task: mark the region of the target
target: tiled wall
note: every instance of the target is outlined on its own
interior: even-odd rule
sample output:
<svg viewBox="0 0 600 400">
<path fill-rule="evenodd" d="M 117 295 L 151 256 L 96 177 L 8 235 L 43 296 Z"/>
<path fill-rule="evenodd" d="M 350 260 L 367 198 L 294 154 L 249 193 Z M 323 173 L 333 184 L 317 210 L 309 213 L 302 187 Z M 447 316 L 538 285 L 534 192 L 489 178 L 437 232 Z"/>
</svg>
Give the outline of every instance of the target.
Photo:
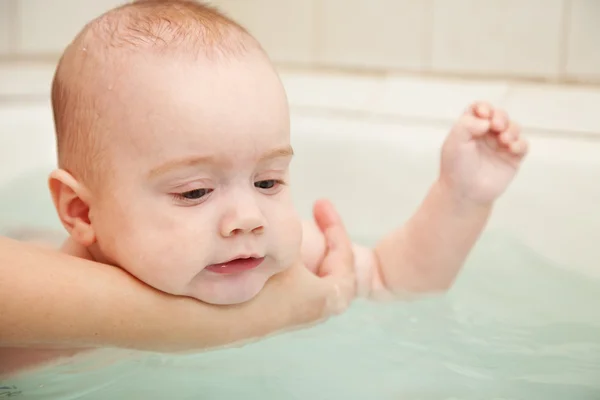
<svg viewBox="0 0 600 400">
<path fill-rule="evenodd" d="M 600 0 L 212 0 L 256 35 L 276 62 L 288 66 L 343 68 L 356 70 L 409 71 L 470 76 L 510 77 L 557 81 L 590 81 L 600 83 Z M 3 59 L 55 57 L 86 21 L 124 0 L 0 0 L 0 55 Z"/>
</svg>

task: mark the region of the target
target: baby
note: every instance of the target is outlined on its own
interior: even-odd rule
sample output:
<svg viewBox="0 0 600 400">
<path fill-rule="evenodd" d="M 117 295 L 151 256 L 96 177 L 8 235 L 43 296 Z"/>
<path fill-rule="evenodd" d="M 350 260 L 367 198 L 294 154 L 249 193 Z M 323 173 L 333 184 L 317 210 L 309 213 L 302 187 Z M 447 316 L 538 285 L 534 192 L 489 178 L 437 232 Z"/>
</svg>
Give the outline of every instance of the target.
<svg viewBox="0 0 600 400">
<path fill-rule="evenodd" d="M 164 292 L 184 296 L 219 305 L 231 305 L 252 300 L 272 276 L 301 262 L 316 273 L 327 248 L 322 234 L 313 222 L 301 223 L 292 203 L 289 169 L 292 158 L 289 113 L 285 92 L 276 72 L 258 42 L 239 25 L 209 6 L 186 0 L 146 0 L 117 7 L 89 23 L 66 50 L 56 71 L 52 94 L 58 149 L 59 169 L 51 174 L 49 185 L 58 215 L 70 236 L 62 248 L 67 253 L 123 268 L 140 280 Z M 440 174 L 419 209 L 405 225 L 384 238 L 374 249 L 354 245 L 357 295 L 372 298 L 446 289 L 452 282 L 485 225 L 494 202 L 514 178 L 528 145 L 506 113 L 485 103 L 475 103 L 461 115 L 443 145 Z"/>
</svg>

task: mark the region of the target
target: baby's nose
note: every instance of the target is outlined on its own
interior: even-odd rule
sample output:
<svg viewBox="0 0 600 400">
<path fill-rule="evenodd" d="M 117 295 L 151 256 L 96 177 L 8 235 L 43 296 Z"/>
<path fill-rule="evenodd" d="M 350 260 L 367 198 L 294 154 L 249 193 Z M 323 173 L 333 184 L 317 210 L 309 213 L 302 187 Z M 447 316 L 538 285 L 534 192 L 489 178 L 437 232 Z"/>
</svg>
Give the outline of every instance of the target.
<svg viewBox="0 0 600 400">
<path fill-rule="evenodd" d="M 224 237 L 230 237 L 241 234 L 262 234 L 265 229 L 265 222 L 264 217 L 260 209 L 255 204 L 245 204 L 243 205 L 239 205 L 230 213 L 224 217 L 221 226 L 221 235 Z"/>
<path fill-rule="evenodd" d="M 262 234 L 264 231 L 264 227 L 260 224 L 256 223 L 252 223 L 248 223 L 240 224 L 240 227 L 229 229 L 225 229 L 223 233 L 224 237 L 229 237 L 241 234 L 251 233 L 256 234 Z"/>
</svg>

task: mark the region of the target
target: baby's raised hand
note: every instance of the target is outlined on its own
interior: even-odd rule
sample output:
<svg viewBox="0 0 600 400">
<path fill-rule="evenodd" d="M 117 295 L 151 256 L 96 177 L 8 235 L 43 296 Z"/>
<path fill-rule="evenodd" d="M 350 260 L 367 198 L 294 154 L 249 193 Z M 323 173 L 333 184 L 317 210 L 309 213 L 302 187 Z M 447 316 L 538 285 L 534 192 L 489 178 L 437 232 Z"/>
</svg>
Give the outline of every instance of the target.
<svg viewBox="0 0 600 400">
<path fill-rule="evenodd" d="M 528 149 L 528 143 L 521 135 L 520 127 L 510 119 L 505 111 L 493 107 L 488 103 L 478 102 L 469 107 L 453 127 L 442 148 L 441 171 L 440 180 L 462 199 L 484 205 L 492 203 L 502 194 L 514 177 Z"/>
</svg>

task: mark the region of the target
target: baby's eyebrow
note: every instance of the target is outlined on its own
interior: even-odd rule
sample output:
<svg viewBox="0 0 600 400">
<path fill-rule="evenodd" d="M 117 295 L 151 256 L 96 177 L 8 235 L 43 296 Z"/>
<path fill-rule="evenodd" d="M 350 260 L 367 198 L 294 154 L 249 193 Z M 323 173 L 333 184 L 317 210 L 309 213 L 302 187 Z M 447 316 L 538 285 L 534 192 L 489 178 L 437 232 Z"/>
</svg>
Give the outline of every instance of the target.
<svg viewBox="0 0 600 400">
<path fill-rule="evenodd" d="M 148 175 L 151 178 L 162 175 L 177 168 L 186 167 L 203 164 L 213 164 L 217 162 L 214 156 L 193 156 L 185 158 L 170 161 L 152 169 Z M 259 162 L 263 162 L 282 157 L 291 157 L 294 153 L 291 146 L 285 146 L 287 147 L 278 148 L 267 152 L 260 157 Z"/>
<path fill-rule="evenodd" d="M 260 157 L 259 162 L 262 162 L 281 157 L 290 157 L 294 155 L 293 149 L 290 145 L 285 147 L 279 148 L 272 150 L 264 154 Z"/>
<path fill-rule="evenodd" d="M 215 158 L 211 156 L 192 156 L 190 157 L 184 158 L 170 161 L 152 169 L 148 175 L 151 178 L 162 175 L 170 171 L 183 167 L 187 167 L 202 164 L 210 164 L 215 162 Z"/>
</svg>

